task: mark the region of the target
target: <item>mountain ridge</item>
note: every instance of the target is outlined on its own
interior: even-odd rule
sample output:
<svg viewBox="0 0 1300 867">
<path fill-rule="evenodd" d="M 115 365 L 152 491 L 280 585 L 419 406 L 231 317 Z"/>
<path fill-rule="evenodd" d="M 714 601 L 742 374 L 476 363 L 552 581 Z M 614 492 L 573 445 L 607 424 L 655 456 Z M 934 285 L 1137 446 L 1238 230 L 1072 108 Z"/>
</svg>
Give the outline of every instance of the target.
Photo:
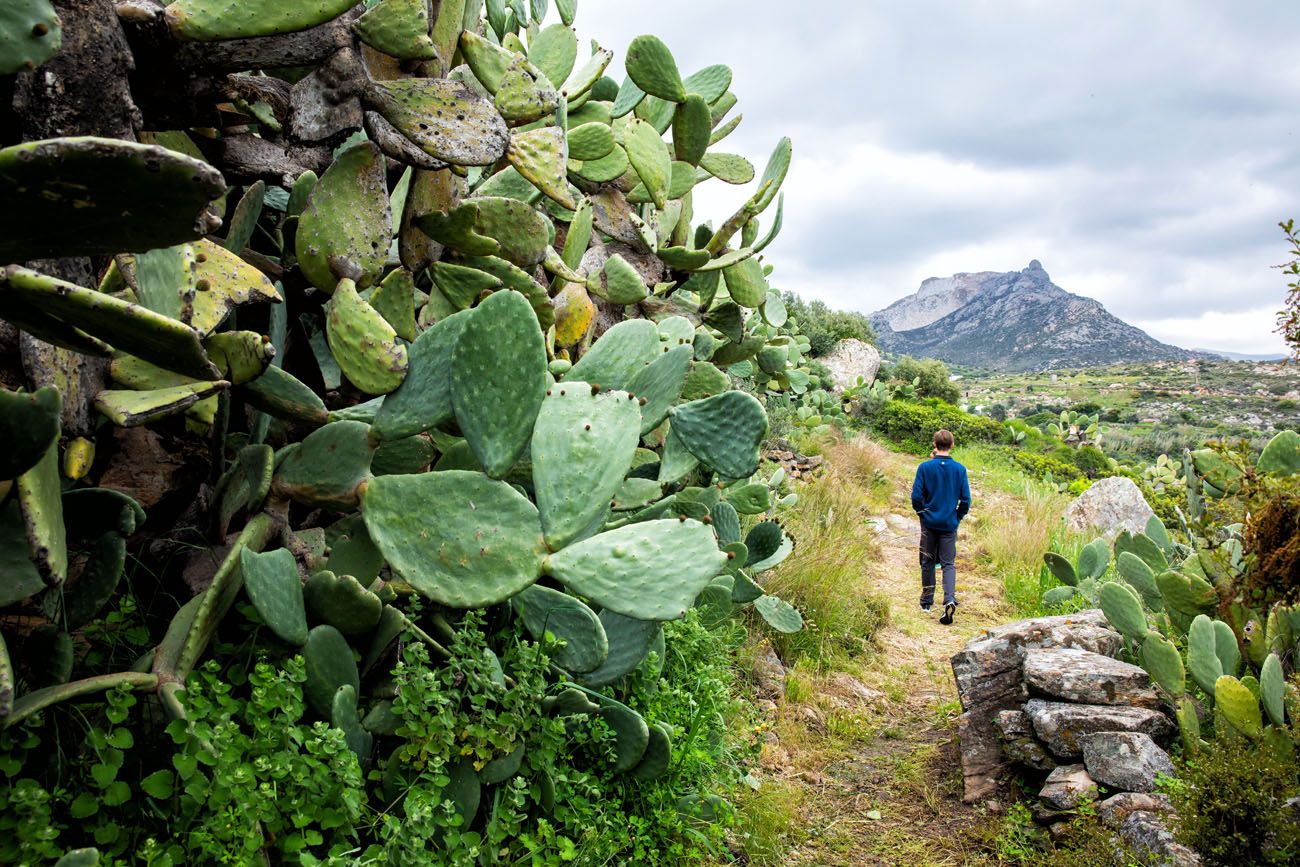
<svg viewBox="0 0 1300 867">
<path fill-rule="evenodd" d="M 1096 366 L 1118 362 L 1168 360 L 1210 357 L 1210 353 L 1167 345 L 1109 313 L 1099 301 L 1069 292 L 1054 284 L 1037 258 L 1023 270 L 1008 272 L 962 272 L 945 278 L 927 278 L 915 292 L 870 315 L 880 348 L 890 352 L 940 358 L 946 362 L 996 370 L 1035 370 Z"/>
</svg>

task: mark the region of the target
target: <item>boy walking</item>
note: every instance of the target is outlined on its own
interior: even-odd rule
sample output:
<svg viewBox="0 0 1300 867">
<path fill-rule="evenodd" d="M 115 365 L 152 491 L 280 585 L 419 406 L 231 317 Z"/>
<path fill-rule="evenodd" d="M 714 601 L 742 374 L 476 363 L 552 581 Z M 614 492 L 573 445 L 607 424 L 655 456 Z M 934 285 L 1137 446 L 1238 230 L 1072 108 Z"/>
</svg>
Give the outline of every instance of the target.
<svg viewBox="0 0 1300 867">
<path fill-rule="evenodd" d="M 968 512 L 971 504 L 971 496 L 966 468 L 950 456 L 955 440 L 948 430 L 938 430 L 933 437 L 934 450 L 930 460 L 923 462 L 917 469 L 911 495 L 912 506 L 921 522 L 920 555 L 922 587 L 920 606 L 923 613 L 932 610 L 935 591 L 935 564 L 940 564 L 942 571 L 944 602 L 940 624 L 952 624 L 957 603 L 955 591 L 956 573 L 955 567 L 957 530 L 960 522 Z"/>
</svg>

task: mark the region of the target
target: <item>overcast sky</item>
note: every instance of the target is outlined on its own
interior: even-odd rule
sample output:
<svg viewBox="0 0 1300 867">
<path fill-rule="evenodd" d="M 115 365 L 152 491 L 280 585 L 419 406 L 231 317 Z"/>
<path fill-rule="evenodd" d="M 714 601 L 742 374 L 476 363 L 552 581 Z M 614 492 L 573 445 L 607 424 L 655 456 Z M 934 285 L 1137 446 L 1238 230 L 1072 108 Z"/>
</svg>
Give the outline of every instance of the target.
<svg viewBox="0 0 1300 867">
<path fill-rule="evenodd" d="M 785 230 L 768 252 L 775 286 L 869 313 L 913 291 L 924 278 L 964 271 L 1016 271 L 1037 257 L 1061 288 L 1098 299 L 1117 315 L 1174 344 L 1246 352 L 1280 352 L 1283 343 L 1272 330 L 1286 282 L 1274 266 L 1287 258 L 1277 221 L 1300 213 L 1300 55 L 1293 38 L 1300 29 L 1300 4 L 1290 0 L 1141 0 L 997 0 L 798 2 L 777 0 L 581 0 L 575 25 L 583 40 L 594 37 L 618 54 L 612 72 L 621 80 L 621 54 L 634 35 L 654 32 L 671 47 L 684 75 L 713 62 L 730 64 L 744 122 L 721 148 L 746 155 L 759 169 L 782 134 L 793 137 L 795 157 L 786 185 Z M 697 219 L 712 215 L 715 225 L 753 191 L 710 181 L 697 194 Z"/>
</svg>

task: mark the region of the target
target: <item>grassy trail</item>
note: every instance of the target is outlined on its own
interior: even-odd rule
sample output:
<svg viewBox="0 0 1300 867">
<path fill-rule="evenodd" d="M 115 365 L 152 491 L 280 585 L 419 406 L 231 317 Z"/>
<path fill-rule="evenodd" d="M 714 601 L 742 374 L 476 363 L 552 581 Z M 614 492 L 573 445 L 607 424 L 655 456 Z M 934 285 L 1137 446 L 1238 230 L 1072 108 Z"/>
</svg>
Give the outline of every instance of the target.
<svg viewBox="0 0 1300 867">
<path fill-rule="evenodd" d="M 996 863 L 987 852 L 1000 820 L 981 806 L 964 806 L 954 723 L 960 711 L 948 661 L 974 634 L 1015 617 L 987 551 L 1023 530 L 1032 535 L 1034 528 L 1024 498 L 997 489 L 997 481 L 976 468 L 971 470 L 974 506 L 958 537 L 958 617 L 951 627 L 938 623 L 939 610 L 924 615 L 919 609 L 918 527 L 910 507 L 909 492 L 917 458 L 858 443 L 846 448 L 867 449 L 877 492 L 860 503 L 864 517 L 825 542 L 847 551 L 869 547 L 875 555 L 865 565 L 859 590 L 888 602 L 889 621 L 876 635 L 876 651 L 855 659 L 840 657 L 815 666 L 800 661 L 791 671 L 784 702 L 778 703 L 774 742 L 763 753 L 770 772 L 747 812 L 757 818 L 754 844 L 748 847 L 753 863 L 824 865 L 960 865 Z M 874 701 L 846 701 L 843 676 L 833 669 L 848 672 L 879 695 Z"/>
</svg>

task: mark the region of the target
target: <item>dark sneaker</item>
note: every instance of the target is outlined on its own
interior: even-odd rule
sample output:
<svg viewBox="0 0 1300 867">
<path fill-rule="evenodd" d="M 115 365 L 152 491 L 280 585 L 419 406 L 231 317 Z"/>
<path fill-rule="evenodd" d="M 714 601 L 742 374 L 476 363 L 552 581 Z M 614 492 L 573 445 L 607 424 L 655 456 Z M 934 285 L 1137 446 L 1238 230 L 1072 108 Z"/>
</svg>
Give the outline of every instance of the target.
<svg viewBox="0 0 1300 867">
<path fill-rule="evenodd" d="M 944 612 L 938 621 L 944 625 L 949 625 L 953 623 L 956 606 L 955 603 L 948 603 L 944 605 Z"/>
<path fill-rule="evenodd" d="M 919 605 L 921 613 L 930 613 L 932 609 L 932 604 L 922 603 Z"/>
</svg>

